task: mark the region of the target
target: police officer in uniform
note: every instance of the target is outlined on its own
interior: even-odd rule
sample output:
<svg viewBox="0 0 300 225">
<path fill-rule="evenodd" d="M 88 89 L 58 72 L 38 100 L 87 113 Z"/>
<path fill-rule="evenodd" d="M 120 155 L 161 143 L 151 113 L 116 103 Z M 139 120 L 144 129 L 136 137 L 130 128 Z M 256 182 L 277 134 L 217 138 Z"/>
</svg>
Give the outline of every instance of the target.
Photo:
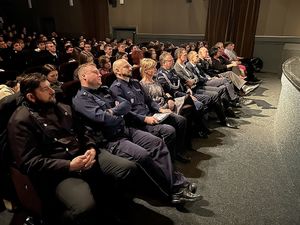
<svg viewBox="0 0 300 225">
<path fill-rule="evenodd" d="M 186 154 L 186 148 L 190 146 L 184 146 L 186 136 L 187 120 L 182 116 L 171 113 L 171 109 L 163 109 L 146 94 L 138 80 L 133 79 L 131 78 L 132 66 L 125 60 L 116 60 L 113 65 L 113 70 L 117 78 L 111 86 L 110 89 L 114 95 L 127 99 L 131 105 L 131 110 L 128 115 L 127 119 L 130 125 L 147 131 L 157 136 L 162 137 L 167 145 L 173 159 L 176 159 L 185 163 L 190 162 L 191 158 Z M 164 121 L 160 122 L 152 115 L 157 112 L 164 113 L 166 112 L 170 114 Z"/>
<path fill-rule="evenodd" d="M 94 132 L 95 137 L 100 130 L 107 141 L 105 147 L 112 153 L 136 162 L 158 187 L 168 196 L 170 196 L 173 203 L 182 203 L 188 201 L 196 201 L 200 196 L 194 193 L 197 190 L 195 184 L 189 183 L 185 177 L 180 173 L 173 170 L 170 154 L 166 145 L 163 140 L 145 131 L 130 127 L 125 126 L 125 122 L 123 116 L 127 114 L 131 109 L 130 103 L 126 100 L 120 97 L 112 97 L 111 92 L 107 87 L 101 85 L 101 75 L 94 64 L 83 64 L 78 69 L 78 73 L 81 84 L 81 88 L 73 99 L 73 108 L 78 112 L 86 119 L 86 123 Z"/>
</svg>

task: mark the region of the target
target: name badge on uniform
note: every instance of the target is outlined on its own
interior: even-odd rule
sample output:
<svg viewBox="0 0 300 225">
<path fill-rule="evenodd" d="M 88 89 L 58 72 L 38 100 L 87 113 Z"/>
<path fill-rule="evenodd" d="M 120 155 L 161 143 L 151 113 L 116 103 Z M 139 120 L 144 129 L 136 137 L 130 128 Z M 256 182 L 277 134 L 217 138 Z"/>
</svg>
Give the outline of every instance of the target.
<svg viewBox="0 0 300 225">
<path fill-rule="evenodd" d="M 134 102 L 134 98 L 131 98 L 130 101 L 132 105 Z"/>
</svg>

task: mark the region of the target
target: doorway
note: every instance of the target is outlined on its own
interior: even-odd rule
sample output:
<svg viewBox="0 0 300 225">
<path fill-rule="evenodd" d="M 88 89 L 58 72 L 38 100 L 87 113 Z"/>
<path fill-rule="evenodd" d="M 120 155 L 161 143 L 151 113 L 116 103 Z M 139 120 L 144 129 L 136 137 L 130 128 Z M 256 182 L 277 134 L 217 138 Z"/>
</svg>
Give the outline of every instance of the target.
<svg viewBox="0 0 300 225">
<path fill-rule="evenodd" d="M 136 35 L 136 28 L 134 27 L 113 27 L 112 30 L 113 38 L 118 39 L 116 40 L 131 38 L 135 43 Z"/>
</svg>

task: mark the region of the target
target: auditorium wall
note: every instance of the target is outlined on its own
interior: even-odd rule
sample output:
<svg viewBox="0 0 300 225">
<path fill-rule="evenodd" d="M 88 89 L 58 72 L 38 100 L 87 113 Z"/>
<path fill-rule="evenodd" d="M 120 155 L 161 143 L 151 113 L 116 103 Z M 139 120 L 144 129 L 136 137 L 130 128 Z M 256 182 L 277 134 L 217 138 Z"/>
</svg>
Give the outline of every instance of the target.
<svg viewBox="0 0 300 225">
<path fill-rule="evenodd" d="M 136 27 L 138 33 L 159 34 L 205 34 L 206 19 L 208 4 L 208 0 L 194 0 L 189 3 L 185 0 L 166 0 L 162 1 L 158 0 L 147 1 L 133 0 L 124 0 L 125 4 L 120 5 L 118 0 L 117 1 L 117 8 L 109 7 L 110 23 L 111 27 Z M 300 19 L 300 15 L 299 11 L 300 7 L 300 0 L 261 0 L 261 4 L 258 21 L 256 35 L 271 36 L 300 36 L 300 28 L 299 23 Z"/>
<path fill-rule="evenodd" d="M 204 39 L 208 4 L 208 0 L 150 0 L 146 1 L 136 0 L 124 0 L 124 4 L 120 6 L 120 1 L 117 0 L 117 8 L 109 7 L 110 30 L 112 34 L 114 28 L 136 28 L 136 33 L 137 41 L 146 41 L 156 39 L 163 41 L 171 41 L 175 43 L 185 42 Z M 289 43 L 300 43 L 300 28 L 299 24 L 300 18 L 300 0 L 261 0 L 261 4 L 257 27 L 254 55 L 262 58 L 265 63 L 265 70 L 271 72 L 280 72 L 281 58 L 284 44 Z M 26 0 L 8 0 L 0 2 L 0 16 L 11 17 L 18 24 L 23 24 L 30 28 L 39 30 L 47 28 L 47 24 L 51 27 L 51 18 L 58 33 L 79 35 L 84 33 L 85 28 L 83 22 L 80 0 L 73 0 L 75 6 L 71 7 L 68 0 L 32 0 L 32 9 L 28 9 L 28 4 Z"/>
<path fill-rule="evenodd" d="M 124 0 L 126 4 L 121 5 L 117 2 L 117 8 L 109 7 L 110 23 L 112 27 L 137 27 L 137 33 L 150 34 L 201 34 L 205 33 L 205 29 L 207 13 L 208 1 L 206 0 L 194 0 L 189 2 L 186 0 L 163 0 L 165 1 L 157 0 L 146 1 L 134 0 Z"/>
<path fill-rule="evenodd" d="M 282 70 L 281 67 L 282 64 L 285 59 L 285 45 L 291 44 L 300 45 L 300 28 L 299 23 L 300 19 L 300 15 L 299 11 L 300 7 L 300 0 L 261 0 L 261 3 L 257 27 L 255 44 L 254 55 L 259 57 L 263 59 L 264 63 L 264 71 L 273 72 L 281 75 Z"/>
<path fill-rule="evenodd" d="M 117 8 L 109 7 L 109 11 L 110 27 L 137 27 L 137 33 L 144 34 L 160 34 L 164 35 L 168 34 L 187 35 L 203 35 L 205 32 L 208 0 L 152 0 L 148 1 L 132 0 L 124 0 L 125 5 L 120 5 L 118 0 L 117 1 Z M 80 0 L 73 0 L 74 6 L 70 8 L 68 0 L 31 0 L 33 8 L 29 10 L 27 1 L 13 0 L 0 1 L 1 8 L 0 13 L 4 18 L 10 16 L 12 20 L 30 27 L 37 28 L 41 26 L 41 18 L 50 17 L 54 18 L 57 32 L 79 33 L 83 30 L 82 15 L 80 8 Z M 261 4 L 256 35 L 263 36 L 300 36 L 300 28 L 299 24 L 300 18 L 300 0 L 261 0 Z"/>
<path fill-rule="evenodd" d="M 135 27 L 137 31 L 137 40 L 142 41 L 146 41 L 156 39 L 163 41 L 169 40 L 175 43 L 185 42 L 195 40 L 204 39 L 208 4 L 208 0 L 193 0 L 190 4 L 185 0 L 167 0 L 163 1 L 155 0 L 149 1 L 129 0 L 125 0 L 125 5 L 120 5 L 118 0 L 116 8 L 109 7 L 109 11 L 111 30 L 115 27 Z M 261 0 L 261 3 L 257 27 L 255 44 L 254 55 L 263 59 L 264 63 L 264 71 L 277 73 L 281 74 L 281 67 L 283 50 L 285 43 L 300 43 L 300 28 L 299 24 L 300 18 L 300 0 Z"/>
<path fill-rule="evenodd" d="M 300 36 L 300 25 L 299 27 L 300 15 L 299 11 L 300 9 L 300 0 L 261 0 L 261 4 L 260 9 L 256 34 L 256 35 L 277 36 Z"/>
</svg>

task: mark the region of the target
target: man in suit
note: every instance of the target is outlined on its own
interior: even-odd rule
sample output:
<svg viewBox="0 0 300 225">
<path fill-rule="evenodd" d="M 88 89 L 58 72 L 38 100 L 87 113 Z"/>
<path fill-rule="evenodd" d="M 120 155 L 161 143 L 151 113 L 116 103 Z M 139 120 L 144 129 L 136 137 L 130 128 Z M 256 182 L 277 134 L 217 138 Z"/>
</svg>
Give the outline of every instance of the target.
<svg viewBox="0 0 300 225">
<path fill-rule="evenodd" d="M 200 101 L 207 105 L 209 109 L 210 108 L 214 109 L 220 120 L 222 124 L 228 127 L 233 128 L 238 128 L 230 123 L 227 119 L 225 114 L 225 110 L 222 103 L 227 101 L 228 96 L 227 96 L 224 88 L 220 88 L 208 86 L 204 89 L 201 88 L 201 81 L 202 83 L 206 80 L 202 78 L 200 83 L 197 76 L 188 70 L 185 64 L 187 60 L 187 51 L 183 48 L 178 48 L 175 52 L 175 56 L 177 59 L 175 64 L 174 69 L 181 81 L 182 85 L 186 87 L 187 91 L 191 93 L 195 93 L 195 97 Z M 233 117 L 236 117 L 232 109 L 228 110 L 229 104 L 226 105 L 226 110 L 228 114 Z"/>
<path fill-rule="evenodd" d="M 196 51 L 192 51 L 188 53 L 188 61 L 186 65 L 187 70 L 196 75 L 199 81 L 198 82 L 202 89 L 207 90 L 205 89 L 211 90 L 210 87 L 213 87 L 218 88 L 214 90 L 225 89 L 223 92 L 226 94 L 226 100 L 228 95 L 229 98 L 230 97 L 231 104 L 235 105 L 233 106 L 238 106 L 238 96 L 234 89 L 234 88 L 233 84 L 229 82 L 226 78 L 220 77 L 213 77 L 213 78 L 208 75 L 204 73 L 204 71 L 198 68 L 197 65 L 199 62 L 199 57 Z"/>
<path fill-rule="evenodd" d="M 44 64 L 52 64 L 58 67 L 60 63 L 60 58 L 58 53 L 57 50 L 55 43 L 54 43 L 51 41 L 47 41 L 46 44 L 45 60 Z"/>
</svg>

